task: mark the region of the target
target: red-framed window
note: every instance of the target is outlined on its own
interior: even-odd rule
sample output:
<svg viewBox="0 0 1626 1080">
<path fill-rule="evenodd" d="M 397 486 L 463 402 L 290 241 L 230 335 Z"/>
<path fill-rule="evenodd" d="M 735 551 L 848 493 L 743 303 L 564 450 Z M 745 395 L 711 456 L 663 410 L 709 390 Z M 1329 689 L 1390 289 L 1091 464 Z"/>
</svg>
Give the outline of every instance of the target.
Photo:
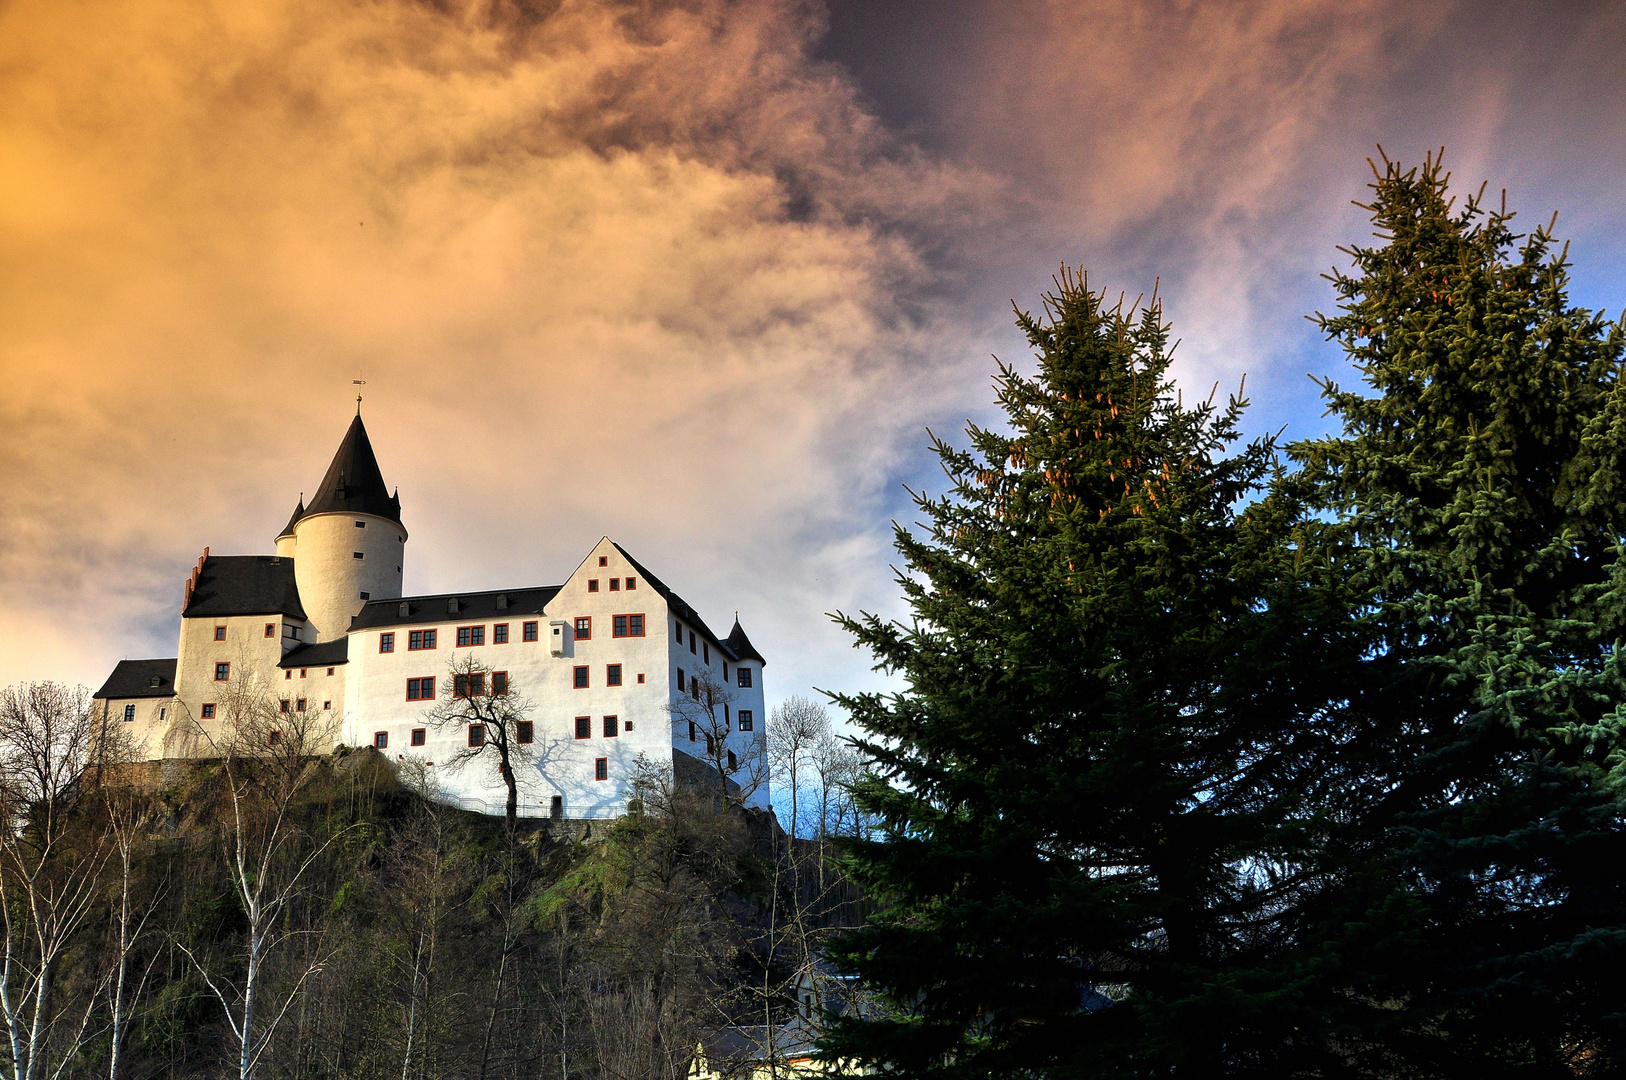
<svg viewBox="0 0 1626 1080">
<path fill-rule="evenodd" d="M 323 711 L 327 711 L 331 710 L 332 705 L 330 700 L 324 700 L 322 707 Z"/>
<path fill-rule="evenodd" d="M 306 678 L 308 675 L 308 668 L 301 668 L 298 676 L 302 679 Z"/>
<path fill-rule="evenodd" d="M 203 703 L 201 706 L 201 719 L 212 719 L 216 718 L 216 703 Z"/>
<path fill-rule="evenodd" d="M 493 644 L 504 644 L 509 642 L 509 623 L 499 623 L 492 626 L 492 640 Z"/>
<path fill-rule="evenodd" d="M 612 637 L 645 637 L 645 615 L 640 614 L 632 614 L 616 615 L 612 617 Z"/>
<path fill-rule="evenodd" d="M 415 746 L 422 746 L 426 744 L 426 735 L 427 733 L 425 728 L 412 728 L 410 734 L 410 745 Z"/>
<path fill-rule="evenodd" d="M 431 629 L 420 631 L 410 631 L 408 635 L 408 650 L 413 651 L 437 649 L 438 631 Z"/>
<path fill-rule="evenodd" d="M 595 781 L 604 781 L 608 779 L 608 763 L 607 758 L 597 758 L 595 761 Z"/>
<path fill-rule="evenodd" d="M 454 674 L 454 697 L 461 698 L 485 696 L 485 674 L 480 672 L 465 674 Z"/>
<path fill-rule="evenodd" d="M 611 664 L 606 666 L 606 686 L 622 686 L 622 665 L 618 664 Z"/>
<path fill-rule="evenodd" d="M 285 669 L 285 680 L 291 680 L 292 676 L 292 669 Z"/>
<path fill-rule="evenodd" d="M 392 632 L 384 632 L 379 635 L 379 653 L 393 653 L 395 645 L 395 634 Z"/>
<path fill-rule="evenodd" d="M 619 721 L 617 716 L 610 715 L 602 717 L 602 732 L 604 737 L 608 738 L 613 737 L 617 737 L 619 733 Z"/>
<path fill-rule="evenodd" d="M 388 732 L 380 731 L 374 733 L 373 740 L 373 744 L 376 749 L 386 749 L 388 746 Z"/>
<path fill-rule="evenodd" d="M 226 641 L 226 625 L 216 625 L 213 629 L 213 640 L 218 641 Z"/>
<path fill-rule="evenodd" d="M 608 556 L 598 556 L 598 566 L 602 567 L 606 567 L 608 563 Z"/>
<path fill-rule="evenodd" d="M 508 671 L 494 671 L 491 677 L 491 692 L 493 696 L 502 696 L 507 694 L 509 689 Z"/>
<path fill-rule="evenodd" d="M 631 719 L 624 722 L 624 730 L 629 732 L 634 730 L 634 723 Z"/>
<path fill-rule="evenodd" d="M 522 624 L 522 632 L 523 640 L 527 642 L 533 642 L 538 640 L 538 622 L 534 621 L 527 621 Z"/>
<path fill-rule="evenodd" d="M 609 591 L 620 591 L 620 585 L 621 583 L 620 578 L 611 578 L 609 581 Z"/>
<path fill-rule="evenodd" d="M 276 746 L 281 744 L 281 734 L 280 730 L 272 730 L 267 733 L 267 742 L 268 746 Z"/>
<path fill-rule="evenodd" d="M 279 711 L 286 714 L 291 711 L 291 699 L 281 699 L 279 704 L 280 706 Z"/>
<path fill-rule="evenodd" d="M 637 684 L 645 684 L 645 673 L 638 673 L 636 678 Z"/>
<path fill-rule="evenodd" d="M 573 673 L 573 688 L 588 688 L 589 684 L 589 667 L 585 665 L 574 666 Z"/>
<path fill-rule="evenodd" d="M 737 716 L 737 720 L 738 730 L 742 732 L 752 731 L 754 727 L 754 722 L 753 711 L 743 709 L 738 711 Z"/>
<path fill-rule="evenodd" d="M 582 739 L 587 739 L 591 737 L 591 720 L 590 716 L 577 716 L 574 721 L 574 737 L 579 740 Z"/>
<path fill-rule="evenodd" d="M 225 681 L 229 680 L 231 666 L 229 662 L 215 662 L 214 681 Z"/>
<path fill-rule="evenodd" d="M 457 647 L 466 647 L 483 646 L 485 642 L 485 625 L 459 627 L 456 631 Z"/>
<path fill-rule="evenodd" d="M 472 748 L 484 747 L 485 743 L 486 730 L 484 724 L 473 724 L 468 728 L 467 745 Z"/>
<path fill-rule="evenodd" d="M 276 623 L 269 623 L 264 624 L 264 636 L 267 638 L 274 638 L 276 635 Z"/>
<path fill-rule="evenodd" d="M 409 678 L 407 682 L 406 701 L 433 700 L 435 696 L 435 677 L 422 677 L 418 678 Z"/>
<path fill-rule="evenodd" d="M 598 579 L 590 579 L 588 582 L 588 591 L 594 593 L 599 592 L 599 583 Z"/>
<path fill-rule="evenodd" d="M 741 688 L 751 688 L 753 685 L 753 680 L 752 669 L 743 666 L 736 668 L 736 677 L 737 685 Z"/>
<path fill-rule="evenodd" d="M 524 720 L 516 721 L 516 742 L 523 744 L 531 744 L 534 740 L 534 725 L 532 721 Z"/>
<path fill-rule="evenodd" d="M 637 578 L 629 576 L 625 580 L 625 588 L 630 591 L 636 589 Z"/>
<path fill-rule="evenodd" d="M 580 641 L 590 640 L 592 635 L 591 616 L 577 616 L 574 621 L 574 634 L 575 640 Z"/>
</svg>

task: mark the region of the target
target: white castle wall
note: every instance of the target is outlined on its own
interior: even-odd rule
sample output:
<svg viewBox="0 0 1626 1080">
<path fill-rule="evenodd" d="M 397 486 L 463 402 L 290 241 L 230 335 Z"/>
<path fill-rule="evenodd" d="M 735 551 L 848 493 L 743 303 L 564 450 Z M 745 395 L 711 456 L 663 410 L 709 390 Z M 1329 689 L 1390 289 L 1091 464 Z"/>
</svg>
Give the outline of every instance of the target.
<svg viewBox="0 0 1626 1080">
<path fill-rule="evenodd" d="M 331 512 L 304 517 L 294 526 L 295 577 L 301 603 L 313 627 L 315 641 L 332 641 L 347 634 L 350 621 L 363 605 L 362 592 L 367 592 L 370 599 L 391 599 L 401 596 L 406 530 L 399 525 L 374 515 Z"/>
</svg>

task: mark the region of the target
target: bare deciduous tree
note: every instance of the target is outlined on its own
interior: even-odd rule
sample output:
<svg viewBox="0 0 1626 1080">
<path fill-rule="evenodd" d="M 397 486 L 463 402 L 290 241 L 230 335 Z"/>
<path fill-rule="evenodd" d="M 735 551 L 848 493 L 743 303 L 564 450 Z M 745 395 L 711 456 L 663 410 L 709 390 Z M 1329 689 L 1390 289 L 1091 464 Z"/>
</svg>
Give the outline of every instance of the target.
<svg viewBox="0 0 1626 1080">
<path fill-rule="evenodd" d="M 85 1040 L 98 987 L 89 995 L 76 1019 L 60 1015 L 55 998 L 57 972 L 72 939 L 82 929 L 96 902 L 100 873 L 110 850 L 103 832 L 74 832 L 74 813 L 93 742 L 93 706 L 85 688 L 37 681 L 0 690 L 0 915 L 4 931 L 0 969 L 0 1010 L 6 1026 L 9 1071 L 12 1080 L 35 1080 L 59 1076 Z"/>
<path fill-rule="evenodd" d="M 197 724 L 197 736 L 220 758 L 232 814 L 222 829 L 225 863 L 246 923 L 240 955 L 227 963 L 177 941 L 223 1009 L 238 1050 L 237 1070 L 240 1080 L 254 1076 L 270 1040 L 307 980 L 323 968 L 326 956 L 315 949 L 267 1021 L 261 1013 L 262 980 L 268 955 L 297 934 L 321 932 L 290 929 L 283 922 L 289 908 L 303 893 L 305 874 L 338 837 L 317 840 L 307 835 L 294 818 L 296 799 L 311 777 L 312 758 L 330 748 L 339 718 L 317 711 L 287 711 L 245 662 L 233 666 L 240 673 L 221 696 L 218 735 Z M 240 964 L 242 976 L 234 980 L 225 973 Z"/>
<path fill-rule="evenodd" d="M 743 803 L 768 780 L 768 763 L 761 734 L 754 732 L 743 738 L 734 738 L 732 707 L 735 695 L 728 685 L 715 679 L 708 673 L 700 673 L 689 678 L 683 695 L 666 707 L 671 718 L 674 741 L 687 737 L 696 752 L 691 755 L 706 762 L 717 781 L 718 796 L 722 804 Z"/>
<path fill-rule="evenodd" d="M 790 696 L 774 708 L 769 717 L 766 735 L 768 756 L 775 773 L 787 779 L 790 801 L 789 832 L 792 837 L 799 836 L 801 771 L 817 747 L 831 738 L 831 729 L 827 711 L 823 704 L 802 696 Z"/>
<path fill-rule="evenodd" d="M 534 738 L 529 717 L 533 707 L 503 672 L 494 671 L 471 657 L 452 660 L 440 700 L 425 718 L 428 724 L 439 729 L 468 729 L 467 745 L 455 753 L 446 766 L 454 770 L 479 762 L 496 771 L 507 788 L 506 823 L 511 838 L 516 827 L 518 798 L 517 768 L 534 760 Z"/>
</svg>

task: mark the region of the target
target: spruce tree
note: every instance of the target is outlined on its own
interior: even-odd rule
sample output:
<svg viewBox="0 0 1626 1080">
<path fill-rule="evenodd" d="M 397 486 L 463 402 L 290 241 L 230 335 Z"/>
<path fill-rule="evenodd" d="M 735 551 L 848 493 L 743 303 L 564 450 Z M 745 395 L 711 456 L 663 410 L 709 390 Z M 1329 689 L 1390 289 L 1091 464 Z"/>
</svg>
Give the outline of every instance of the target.
<svg viewBox="0 0 1626 1080">
<path fill-rule="evenodd" d="M 1348 249 L 1354 271 L 1333 276 L 1342 311 L 1318 322 L 1361 372 L 1366 394 L 1325 383 L 1325 398 L 1343 432 L 1291 447 L 1304 472 L 1289 483 L 1318 506 L 1331 524 L 1317 534 L 1318 565 L 1347 569 L 1363 601 L 1355 614 L 1369 636 L 1367 682 L 1394 686 L 1403 710 L 1385 720 L 1395 752 L 1388 767 L 1367 773 L 1351 831 L 1371 845 L 1361 886 L 1346 893 L 1347 917 L 1376 922 L 1350 972 L 1353 992 L 1389 1005 L 1388 1017 L 1355 1040 L 1408 1076 L 1516 1071 L 1521 1075 L 1600 1075 L 1622 1067 L 1626 948 L 1626 838 L 1622 818 L 1624 680 L 1619 647 L 1626 627 L 1626 491 L 1621 472 L 1626 440 L 1621 327 L 1569 302 L 1566 250 L 1554 255 L 1551 225 L 1516 237 L 1506 208 L 1487 211 L 1480 194 L 1455 207 L 1441 163 L 1431 156 L 1419 170 L 1384 161 L 1369 207 L 1382 244 Z"/>
<path fill-rule="evenodd" d="M 1040 316 L 1017 315 L 1039 361 L 1032 378 L 1002 364 L 995 379 L 1007 431 L 969 427 L 969 450 L 932 440 L 950 483 L 944 496 L 919 496 L 920 530 L 895 529 L 910 624 L 847 618 L 844 625 L 907 685 L 901 694 L 842 697 L 877 768 L 857 794 L 884 834 L 853 845 L 852 872 L 881 900 L 881 913 L 833 950 L 838 963 L 887 995 L 892 1012 L 838 1022 L 824 1052 L 909 1077 L 1248 1075 L 1331 1074 L 1347 1059 L 1337 1035 L 1374 1007 L 1348 994 L 1338 955 L 1313 930 L 1331 886 L 1323 853 L 1339 828 L 1350 745 L 1366 727 L 1356 691 L 1365 642 L 1340 582 L 1303 563 L 1304 524 L 1289 497 L 1259 497 L 1279 469 L 1270 439 L 1237 445 L 1243 401 L 1186 407 L 1168 382 L 1168 332 L 1156 302 L 1138 312 L 1107 304 L 1081 277 L 1062 273 Z"/>
</svg>

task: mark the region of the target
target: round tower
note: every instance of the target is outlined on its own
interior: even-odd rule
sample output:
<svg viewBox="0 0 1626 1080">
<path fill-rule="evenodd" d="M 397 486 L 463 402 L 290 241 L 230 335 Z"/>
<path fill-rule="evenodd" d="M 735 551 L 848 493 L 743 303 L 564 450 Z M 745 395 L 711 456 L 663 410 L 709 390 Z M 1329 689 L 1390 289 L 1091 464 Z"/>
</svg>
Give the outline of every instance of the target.
<svg viewBox="0 0 1626 1080">
<path fill-rule="evenodd" d="M 388 493 L 358 411 L 313 500 L 291 521 L 291 537 L 278 537 L 278 555 L 287 543 L 294 558 L 296 586 L 315 641 L 337 640 L 347 633 L 351 620 L 367 601 L 401 597 L 406 531 L 401 522 L 398 496 Z"/>
</svg>

